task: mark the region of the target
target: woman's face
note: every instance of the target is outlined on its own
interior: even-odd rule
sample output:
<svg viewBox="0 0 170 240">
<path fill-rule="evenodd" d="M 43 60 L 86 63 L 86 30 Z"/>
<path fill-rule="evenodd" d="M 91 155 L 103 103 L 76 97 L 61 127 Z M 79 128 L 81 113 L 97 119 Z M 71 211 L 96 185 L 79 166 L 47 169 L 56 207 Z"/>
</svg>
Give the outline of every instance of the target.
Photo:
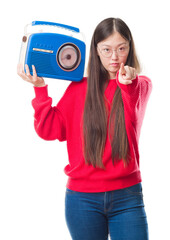
<svg viewBox="0 0 170 240">
<path fill-rule="evenodd" d="M 97 46 L 98 55 L 99 55 L 101 62 L 104 67 L 108 72 L 110 77 L 110 79 L 115 79 L 117 71 L 119 70 L 121 62 L 122 63 L 126 63 L 129 52 L 129 42 L 122 37 L 118 32 L 114 32 L 114 33 L 104 40 L 98 43 Z"/>
</svg>

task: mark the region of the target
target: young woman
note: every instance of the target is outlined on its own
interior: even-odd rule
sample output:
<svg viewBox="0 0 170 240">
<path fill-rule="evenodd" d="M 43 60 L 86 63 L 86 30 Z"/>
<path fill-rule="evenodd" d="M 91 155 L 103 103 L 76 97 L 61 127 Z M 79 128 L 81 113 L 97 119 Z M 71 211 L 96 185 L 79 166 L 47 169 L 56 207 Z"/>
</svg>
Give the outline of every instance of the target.
<svg viewBox="0 0 170 240">
<path fill-rule="evenodd" d="M 91 43 L 90 54 L 88 68 L 88 76 L 83 78 L 79 83 L 71 82 L 61 99 L 55 107 L 51 106 L 52 100 L 48 95 L 47 86 L 42 78 L 37 77 L 36 70 L 33 65 L 33 76 L 31 76 L 27 66 L 25 75 L 22 66 L 18 66 L 18 74 L 25 80 L 34 84 L 35 96 L 32 102 L 35 112 L 35 130 L 40 137 L 47 140 L 52 140 L 67 141 L 67 147 L 69 160 L 69 164 L 65 167 L 65 172 L 68 176 L 66 192 L 65 205 L 66 222 L 73 240 L 107 240 L 109 235 L 111 239 L 118 240 L 122 239 L 131 240 L 148 240 L 148 223 L 144 205 L 142 189 L 142 182 L 139 164 L 139 156 L 138 145 L 141 127 L 148 100 L 151 92 L 152 86 L 151 80 L 145 76 L 139 76 L 140 66 L 136 55 L 134 43 L 131 32 L 126 24 L 121 19 L 109 18 L 99 23 L 94 32 Z"/>
</svg>

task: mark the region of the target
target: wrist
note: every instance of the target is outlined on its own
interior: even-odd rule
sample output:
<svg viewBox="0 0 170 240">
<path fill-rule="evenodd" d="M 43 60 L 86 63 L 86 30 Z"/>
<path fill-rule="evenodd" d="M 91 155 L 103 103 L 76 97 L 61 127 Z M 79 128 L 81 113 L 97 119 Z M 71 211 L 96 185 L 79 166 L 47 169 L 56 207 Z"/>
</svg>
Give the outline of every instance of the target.
<svg viewBox="0 0 170 240">
<path fill-rule="evenodd" d="M 42 84 L 34 84 L 34 87 L 43 87 L 47 85 L 44 83 Z"/>
<path fill-rule="evenodd" d="M 47 99 L 48 97 L 48 85 L 43 86 L 45 87 L 38 87 L 34 86 L 35 96 L 37 98 L 42 100 L 43 99 Z"/>
</svg>

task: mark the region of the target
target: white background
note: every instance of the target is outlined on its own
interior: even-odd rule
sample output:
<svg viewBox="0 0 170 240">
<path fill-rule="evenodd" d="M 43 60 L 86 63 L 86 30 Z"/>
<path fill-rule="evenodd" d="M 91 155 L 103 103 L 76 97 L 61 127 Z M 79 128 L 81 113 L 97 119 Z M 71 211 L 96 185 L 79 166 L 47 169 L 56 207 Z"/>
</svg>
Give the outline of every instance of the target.
<svg viewBox="0 0 170 240">
<path fill-rule="evenodd" d="M 45 141 L 39 138 L 33 128 L 33 109 L 30 102 L 34 97 L 33 86 L 20 78 L 16 72 L 22 38 L 25 25 L 35 20 L 58 22 L 78 27 L 86 36 L 87 53 L 86 64 L 88 59 L 88 52 L 92 34 L 97 24 L 106 17 L 118 17 L 125 21 L 132 31 L 137 50 L 143 69 L 143 74 L 151 78 L 153 85 L 153 89 L 148 104 L 142 128 L 139 146 L 140 154 L 140 165 L 142 176 L 145 207 L 148 219 L 150 236 L 150 240 L 170 239 L 169 227 L 170 201 L 169 189 L 170 143 L 170 129 L 169 125 L 170 121 L 169 107 L 170 99 L 169 89 L 170 85 L 169 68 L 170 45 L 169 22 L 170 22 L 168 1 L 147 1 L 126 0 L 90 1 L 70 0 L 60 1 L 32 1 L 17 1 L 3 2 L 1 9 L 0 29 L 1 33 L 0 41 L 1 73 L 0 96 L 0 136 L 1 140 L 0 149 L 0 240 L 16 240 L 52 240 L 56 239 L 67 240 L 71 239 L 65 222 L 64 209 L 65 187 L 67 179 L 63 170 L 68 163 L 66 144 L 58 141 Z M 61 80 L 45 79 L 49 89 L 49 94 L 53 99 L 53 105 L 56 105 L 70 82 Z"/>
</svg>

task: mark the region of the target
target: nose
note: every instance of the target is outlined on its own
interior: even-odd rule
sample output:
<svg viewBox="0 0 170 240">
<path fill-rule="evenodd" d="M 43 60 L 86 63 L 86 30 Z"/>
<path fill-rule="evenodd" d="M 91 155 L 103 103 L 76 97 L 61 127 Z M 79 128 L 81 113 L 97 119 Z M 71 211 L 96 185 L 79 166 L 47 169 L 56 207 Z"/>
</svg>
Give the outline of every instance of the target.
<svg viewBox="0 0 170 240">
<path fill-rule="evenodd" d="M 113 50 L 111 57 L 113 59 L 118 59 L 118 55 L 116 50 Z"/>
</svg>

